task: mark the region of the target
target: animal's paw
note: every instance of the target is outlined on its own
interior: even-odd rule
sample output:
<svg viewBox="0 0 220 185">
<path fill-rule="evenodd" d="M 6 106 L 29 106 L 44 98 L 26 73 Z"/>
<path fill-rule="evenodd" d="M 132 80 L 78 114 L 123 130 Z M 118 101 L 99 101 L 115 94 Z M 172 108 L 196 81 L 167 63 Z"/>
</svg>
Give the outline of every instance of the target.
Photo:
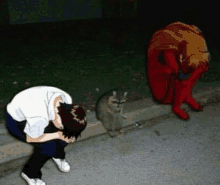
<svg viewBox="0 0 220 185">
<path fill-rule="evenodd" d="M 139 128 L 143 128 L 142 123 L 138 122 L 136 122 L 136 125 L 135 123 L 134 127 Z"/>
<path fill-rule="evenodd" d="M 112 137 L 112 138 L 117 136 L 118 134 L 118 132 L 114 131 L 108 131 L 109 136 Z"/>
<path fill-rule="evenodd" d="M 126 132 L 125 129 L 120 129 L 119 132 L 121 134 Z"/>
</svg>

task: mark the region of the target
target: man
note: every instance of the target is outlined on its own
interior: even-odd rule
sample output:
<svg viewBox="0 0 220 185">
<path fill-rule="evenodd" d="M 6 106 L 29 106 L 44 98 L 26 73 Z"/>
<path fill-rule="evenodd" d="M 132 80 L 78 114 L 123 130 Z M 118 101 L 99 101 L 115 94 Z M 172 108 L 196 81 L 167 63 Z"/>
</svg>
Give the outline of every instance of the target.
<svg viewBox="0 0 220 185">
<path fill-rule="evenodd" d="M 29 143 L 34 146 L 34 152 L 23 168 L 21 176 L 31 185 L 46 185 L 41 179 L 42 176 L 41 169 L 48 159 L 53 158 L 54 162 L 57 164 L 59 169 L 64 172 L 70 172 L 70 167 L 65 158 L 65 153 L 64 149 L 68 143 L 74 142 L 85 128 L 87 124 L 85 111 L 78 105 L 72 104 L 72 99 L 70 95 L 64 91 L 55 87 L 39 86 L 27 89 L 17 94 L 7 106 L 5 114 L 6 118 L 6 125 L 10 134 L 21 141 Z"/>
</svg>

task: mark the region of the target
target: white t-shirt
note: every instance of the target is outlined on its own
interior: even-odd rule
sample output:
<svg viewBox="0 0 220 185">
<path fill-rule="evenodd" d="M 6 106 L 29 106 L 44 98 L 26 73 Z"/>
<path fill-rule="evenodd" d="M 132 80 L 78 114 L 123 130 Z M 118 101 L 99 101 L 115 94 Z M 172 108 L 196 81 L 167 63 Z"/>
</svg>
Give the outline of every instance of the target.
<svg viewBox="0 0 220 185">
<path fill-rule="evenodd" d="M 68 104 L 72 104 L 72 99 L 70 95 L 64 91 L 55 87 L 43 86 L 36 86 L 38 87 L 34 87 L 24 90 L 17 94 L 7 106 L 7 112 L 11 115 L 13 119 L 20 122 L 26 120 L 27 120 L 27 123 L 25 127 L 24 132 L 29 136 L 33 138 L 36 138 L 44 134 L 44 130 L 48 125 L 50 120 L 54 120 L 55 118 L 54 101 L 56 97 L 60 96 L 62 97 L 62 101 Z"/>
</svg>

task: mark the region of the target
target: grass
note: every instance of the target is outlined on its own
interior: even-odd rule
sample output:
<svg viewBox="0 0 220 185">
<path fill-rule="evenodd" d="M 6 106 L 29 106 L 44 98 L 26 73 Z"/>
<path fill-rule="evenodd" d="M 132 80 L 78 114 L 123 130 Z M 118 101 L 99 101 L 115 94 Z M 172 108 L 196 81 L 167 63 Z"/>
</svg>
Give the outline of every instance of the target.
<svg viewBox="0 0 220 185">
<path fill-rule="evenodd" d="M 94 110 L 94 104 L 98 97 L 108 90 L 114 87 L 127 87 L 129 94 L 129 100 L 131 101 L 145 97 L 150 96 L 150 92 L 148 88 L 146 90 L 146 78 L 144 68 L 145 61 L 141 44 L 150 38 L 138 36 L 130 32 L 131 38 L 123 41 L 122 39 L 119 46 L 113 47 L 111 39 L 104 34 L 96 39 L 98 41 L 85 40 L 62 44 L 60 41 L 50 41 L 40 44 L 32 43 L 32 45 L 22 44 L 11 44 L 10 47 L 17 48 L 17 51 L 10 54 L 4 49 L 2 49 L 3 55 L 1 59 L 0 69 L 1 74 L 0 85 L 0 120 L 3 119 L 3 114 L 4 106 L 19 92 L 27 88 L 41 85 L 54 86 L 64 90 L 72 96 L 73 102 L 83 104 L 86 110 Z M 212 50 L 211 55 L 210 68 L 208 73 L 203 77 L 201 81 L 209 81 L 211 82 L 220 80 L 219 69 L 219 54 L 220 50 Z M 80 42 L 84 43 L 81 46 Z"/>
</svg>

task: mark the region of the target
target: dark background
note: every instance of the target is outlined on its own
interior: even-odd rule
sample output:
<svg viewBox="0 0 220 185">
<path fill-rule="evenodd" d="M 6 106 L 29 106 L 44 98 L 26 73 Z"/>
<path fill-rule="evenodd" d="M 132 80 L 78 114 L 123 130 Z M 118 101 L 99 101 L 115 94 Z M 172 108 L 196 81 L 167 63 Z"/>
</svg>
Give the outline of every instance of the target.
<svg viewBox="0 0 220 185">
<path fill-rule="evenodd" d="M 61 0 L 49 0 L 44 2 L 51 2 L 46 5 L 38 5 L 33 7 L 34 3 L 42 0 L 25 0 L 25 3 L 15 0 L 10 0 L 10 2 L 17 2 L 19 5 L 14 4 L 12 9 L 5 0 L 0 5 L 0 76 L 0 113 L 3 112 L 4 107 L 11 99 L 17 93 L 31 86 L 48 85 L 64 89 L 70 94 L 74 96 L 74 102 L 83 104 L 86 110 L 93 110 L 95 102 L 101 94 L 109 90 L 114 86 L 122 86 L 128 88 L 129 100 L 134 101 L 151 95 L 149 88 L 145 86 L 148 85 L 144 68 L 145 64 L 144 52 L 152 35 L 156 30 L 176 21 L 181 21 L 187 24 L 193 24 L 199 27 L 202 31 L 207 42 L 208 48 L 211 54 L 210 66 L 209 70 L 202 80 L 206 82 L 220 81 L 220 70 L 219 65 L 220 57 L 218 20 L 219 16 L 218 3 L 214 4 L 210 2 L 200 3 L 181 1 L 172 2 L 158 1 L 136 0 L 136 9 L 133 1 L 125 0 L 73 0 L 84 5 L 78 8 L 79 18 L 71 7 L 68 9 L 64 8 L 63 13 L 64 17 L 56 18 L 61 11 L 56 12 L 56 8 L 59 8 L 58 3 L 56 5 L 52 4 L 56 2 L 62 3 Z M 89 8 L 96 12 L 86 19 L 85 18 Z M 42 15 L 38 15 L 40 7 L 42 11 L 45 11 Z M 34 21 L 32 21 L 31 13 L 35 14 Z M 69 15 L 70 9 L 75 16 Z M 85 7 L 85 12 L 79 12 L 79 9 L 83 11 Z M 20 11 L 19 17 L 15 14 Z M 100 88 L 98 93 L 95 89 Z M 73 1 L 62 1 L 72 3 Z M 49 17 L 46 16 L 49 11 Z"/>
<path fill-rule="evenodd" d="M 108 28 L 115 36 L 120 35 L 120 31 L 123 26 L 136 25 L 139 29 L 139 34 L 150 34 L 150 35 L 158 29 L 165 26 L 171 22 L 180 21 L 198 26 L 203 32 L 210 47 L 218 47 L 219 35 L 218 23 L 219 15 L 218 4 L 216 3 L 201 1 L 200 3 L 192 1 L 177 1 L 173 2 L 161 1 L 156 1 L 138 0 L 138 6 L 133 15 L 129 15 L 130 9 L 132 10 L 132 2 L 127 1 L 126 6 L 120 4 L 120 0 L 109 0 L 101 1 L 101 8 L 102 14 L 99 18 L 83 20 L 79 20 L 61 21 L 43 22 L 35 23 L 10 25 L 9 22 L 10 17 L 7 0 L 3 0 L 0 7 L 1 25 L 0 27 L 1 31 L 1 39 L 15 39 L 15 37 L 21 37 L 28 40 L 25 42 L 30 42 L 30 37 L 32 38 L 38 35 L 44 38 L 48 36 L 64 37 L 79 37 L 82 27 L 89 27 L 90 31 L 83 35 L 85 37 L 92 38 L 99 34 L 101 29 L 104 27 Z"/>
</svg>

